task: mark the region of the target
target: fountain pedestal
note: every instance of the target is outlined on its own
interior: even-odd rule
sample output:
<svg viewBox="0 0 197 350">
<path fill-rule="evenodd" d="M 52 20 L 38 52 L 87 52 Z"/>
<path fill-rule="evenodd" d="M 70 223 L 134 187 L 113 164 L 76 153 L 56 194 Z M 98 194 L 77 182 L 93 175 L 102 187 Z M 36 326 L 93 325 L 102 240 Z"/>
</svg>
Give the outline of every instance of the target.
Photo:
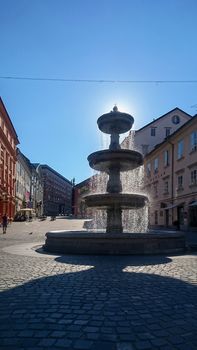
<svg viewBox="0 0 197 350">
<path fill-rule="evenodd" d="M 118 205 L 114 205 L 114 206 L 108 209 L 107 210 L 107 222 L 106 233 L 111 233 L 118 234 L 123 232 L 122 219 L 122 210 L 120 206 Z"/>
</svg>

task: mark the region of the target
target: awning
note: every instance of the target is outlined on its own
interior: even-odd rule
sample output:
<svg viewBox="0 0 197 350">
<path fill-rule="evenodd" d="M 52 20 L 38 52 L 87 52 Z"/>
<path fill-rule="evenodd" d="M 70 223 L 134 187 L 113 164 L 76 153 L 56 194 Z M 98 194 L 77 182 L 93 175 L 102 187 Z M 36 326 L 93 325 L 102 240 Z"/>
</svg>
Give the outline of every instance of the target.
<svg viewBox="0 0 197 350">
<path fill-rule="evenodd" d="M 181 207 L 185 204 L 183 203 L 176 203 L 178 204 L 169 205 L 169 206 L 165 208 L 165 210 L 170 209 L 177 207 Z"/>
<path fill-rule="evenodd" d="M 190 205 L 189 203 L 189 207 L 193 206 L 197 206 L 197 201 L 192 202 Z"/>
<path fill-rule="evenodd" d="M 176 203 L 175 205 L 171 205 L 165 208 L 165 210 L 174 208 L 178 206 Z"/>
</svg>

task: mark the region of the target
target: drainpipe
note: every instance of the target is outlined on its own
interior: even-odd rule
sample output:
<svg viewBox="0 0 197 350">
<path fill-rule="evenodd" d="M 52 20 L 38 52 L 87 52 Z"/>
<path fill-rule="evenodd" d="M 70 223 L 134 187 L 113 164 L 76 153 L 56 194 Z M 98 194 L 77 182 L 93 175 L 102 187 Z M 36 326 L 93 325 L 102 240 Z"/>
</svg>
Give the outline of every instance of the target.
<svg viewBox="0 0 197 350">
<path fill-rule="evenodd" d="M 171 146 L 172 154 L 172 159 L 171 174 L 171 203 L 173 206 L 174 200 L 174 144 L 168 140 L 168 142 Z M 174 220 L 173 217 L 173 207 L 172 209 L 172 224 Z"/>
</svg>

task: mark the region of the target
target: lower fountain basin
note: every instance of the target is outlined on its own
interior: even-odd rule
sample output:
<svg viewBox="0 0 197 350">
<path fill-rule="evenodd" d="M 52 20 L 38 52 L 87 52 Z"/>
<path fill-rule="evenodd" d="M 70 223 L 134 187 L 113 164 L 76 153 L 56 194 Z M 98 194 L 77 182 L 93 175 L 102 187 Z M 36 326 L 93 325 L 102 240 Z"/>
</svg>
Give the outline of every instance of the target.
<svg viewBox="0 0 197 350">
<path fill-rule="evenodd" d="M 63 254 L 100 255 L 133 255 L 156 254 L 171 254 L 185 252 L 185 237 L 183 233 L 156 233 L 131 233 L 111 234 L 80 231 L 52 231 L 47 233 L 46 234 L 46 240 L 43 249 L 48 252 Z"/>
<path fill-rule="evenodd" d="M 94 194 L 88 195 L 84 197 L 86 204 L 89 207 L 99 208 L 102 209 L 106 209 L 110 207 L 118 206 L 123 209 L 136 209 L 144 207 L 146 203 L 147 199 L 147 197 L 143 195 L 138 194 L 118 193 L 106 193 L 102 194 Z"/>
</svg>

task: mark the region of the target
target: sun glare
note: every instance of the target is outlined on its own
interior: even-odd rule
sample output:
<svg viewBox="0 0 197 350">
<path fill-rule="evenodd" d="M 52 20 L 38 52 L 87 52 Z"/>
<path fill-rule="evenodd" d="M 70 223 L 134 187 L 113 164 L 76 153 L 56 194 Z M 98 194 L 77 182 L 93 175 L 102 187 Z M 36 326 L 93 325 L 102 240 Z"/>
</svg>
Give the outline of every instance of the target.
<svg viewBox="0 0 197 350">
<path fill-rule="evenodd" d="M 132 115 L 132 113 L 135 113 L 133 106 L 130 106 L 132 105 L 126 102 L 115 100 L 113 101 L 111 101 L 104 106 L 104 113 L 109 113 L 107 112 L 112 111 L 114 106 L 116 105 L 119 111 L 122 112 L 128 113 Z"/>
</svg>

